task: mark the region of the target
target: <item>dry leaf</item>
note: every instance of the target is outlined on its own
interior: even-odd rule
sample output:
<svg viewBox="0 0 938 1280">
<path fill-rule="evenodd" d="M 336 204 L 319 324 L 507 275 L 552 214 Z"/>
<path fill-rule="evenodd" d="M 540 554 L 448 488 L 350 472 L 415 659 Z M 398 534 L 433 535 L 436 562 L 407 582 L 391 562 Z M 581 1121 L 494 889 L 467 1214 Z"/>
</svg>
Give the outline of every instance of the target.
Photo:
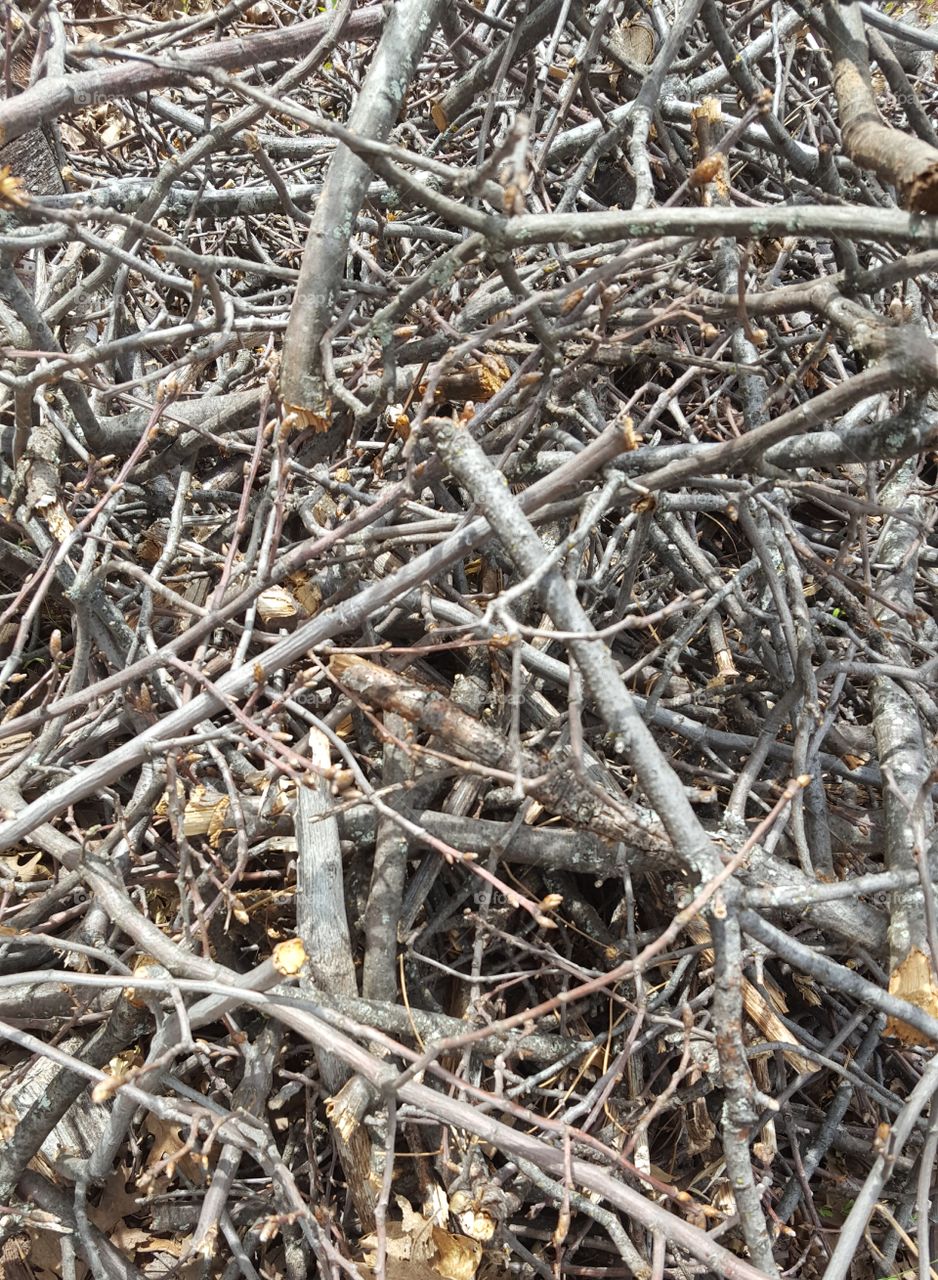
<svg viewBox="0 0 938 1280">
<path fill-rule="evenodd" d="M 139 1194 L 128 1189 L 129 1168 L 122 1164 L 111 1173 L 104 1185 L 98 1206 L 89 1211 L 90 1220 L 109 1238 L 115 1227 L 127 1217 L 140 1213 Z"/>
<path fill-rule="evenodd" d="M 311 428 L 317 433 L 324 433 L 329 430 L 332 423 L 329 407 L 326 414 L 319 414 L 314 411 L 291 405 L 284 405 L 284 413 L 283 424 L 286 431 Z"/>
<path fill-rule="evenodd" d="M 41 1215 L 49 1218 L 48 1227 L 39 1226 L 40 1214 L 33 1209 L 27 1228 L 29 1237 L 28 1254 L 30 1273 L 34 1280 L 60 1280 L 62 1273 L 62 1257 L 60 1236 L 65 1229 L 49 1215 Z M 84 1280 L 89 1274 L 88 1268 L 79 1257 L 76 1261 L 76 1280 Z"/>
<path fill-rule="evenodd" d="M 432 1226 L 431 1230 L 433 1242 L 437 1251 L 432 1263 L 435 1270 L 446 1280 L 472 1280 L 478 1268 L 482 1253 L 482 1246 L 477 1240 L 455 1235 L 438 1226 Z"/>
<path fill-rule="evenodd" d="M 130 1256 L 139 1253 L 163 1253 L 175 1258 L 181 1257 L 187 1251 L 188 1237 L 178 1239 L 155 1236 L 148 1230 L 132 1225 L 122 1223 L 113 1231 L 110 1242 Z"/>
<path fill-rule="evenodd" d="M 111 119 L 101 132 L 99 136 L 102 144 L 106 149 L 110 149 L 116 146 L 120 141 L 124 132 L 124 122 L 120 119 Z"/>
<path fill-rule="evenodd" d="M 387 1274 L 400 1280 L 414 1280 L 419 1276 L 435 1280 L 473 1280 L 482 1256 L 482 1244 L 465 1236 L 457 1236 L 434 1224 L 414 1209 L 402 1195 L 395 1198 L 402 1215 L 402 1223 L 388 1223 L 386 1244 Z M 361 1241 L 369 1268 L 376 1266 L 377 1237 L 372 1234 Z"/>
<path fill-rule="evenodd" d="M 42 867 L 43 852 L 40 850 L 30 855 L 24 852 L 10 855 L 4 855 L 0 860 L 17 880 L 24 883 L 48 878 Z M 25 859 L 21 863 L 20 859 Z"/>
<path fill-rule="evenodd" d="M 419 1260 L 431 1260 L 437 1250 L 433 1237 L 433 1224 L 416 1211 L 403 1196 L 395 1196 L 396 1201 L 402 1213 L 402 1230 L 409 1243 L 409 1252 L 406 1256 Z"/>
<path fill-rule="evenodd" d="M 164 1120 L 148 1111 L 144 1126 L 155 1139 L 147 1160 L 147 1170 L 139 1180 L 139 1185 L 144 1186 L 158 1176 L 170 1181 L 174 1179 L 178 1169 L 184 1176 L 197 1185 L 205 1185 L 205 1158 L 186 1149 L 186 1145 L 179 1126 Z"/>
<path fill-rule="evenodd" d="M 385 1276 L 387 1280 L 440 1280 L 439 1273 L 426 1263 L 409 1260 L 404 1260 L 388 1255 L 386 1259 Z M 372 1267 L 360 1264 L 359 1269 L 362 1280 L 377 1280 L 377 1273 Z"/>
</svg>

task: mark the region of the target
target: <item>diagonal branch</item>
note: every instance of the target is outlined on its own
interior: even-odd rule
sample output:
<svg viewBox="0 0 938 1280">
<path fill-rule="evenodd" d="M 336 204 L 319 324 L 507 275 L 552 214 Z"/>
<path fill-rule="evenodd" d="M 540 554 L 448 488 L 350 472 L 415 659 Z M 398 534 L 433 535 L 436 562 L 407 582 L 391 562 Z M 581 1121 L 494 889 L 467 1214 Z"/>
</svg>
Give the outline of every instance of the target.
<svg viewBox="0 0 938 1280">
<path fill-rule="evenodd" d="M 856 3 L 832 3 L 828 0 L 825 11 L 833 59 L 833 87 L 837 99 L 844 148 L 851 159 L 860 167 L 870 169 L 885 182 L 896 188 L 907 208 L 918 213 L 938 213 L 938 147 L 884 124 L 877 108 L 871 84 L 868 48 L 860 5 Z"/>
<path fill-rule="evenodd" d="M 367 163 L 343 147 L 334 153 L 309 231 L 283 349 L 280 390 L 285 404 L 323 418 L 329 411 L 329 396 L 324 378 L 320 346 L 333 317 L 334 304 L 345 269 L 346 252 L 372 172 Z M 349 130 L 365 138 L 385 140 L 395 123 L 421 57 L 440 18 L 445 0 L 403 0 L 391 7 L 381 39 L 349 120 Z"/>
</svg>

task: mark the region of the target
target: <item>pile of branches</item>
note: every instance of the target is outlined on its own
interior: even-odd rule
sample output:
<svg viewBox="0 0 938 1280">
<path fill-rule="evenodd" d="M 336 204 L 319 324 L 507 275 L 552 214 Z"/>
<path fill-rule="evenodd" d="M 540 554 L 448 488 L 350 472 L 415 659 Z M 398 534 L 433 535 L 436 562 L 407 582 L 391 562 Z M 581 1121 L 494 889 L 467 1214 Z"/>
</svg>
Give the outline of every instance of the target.
<svg viewBox="0 0 938 1280">
<path fill-rule="evenodd" d="M 205 10 L 21 1 L 7 6 L 5 100 L 0 105 L 0 807 L 0 1217 L 5 1275 L 446 1278 L 861 1276 L 931 1275 L 938 1236 L 932 1186 L 938 1138 L 938 942 L 934 816 L 938 727 L 935 271 L 938 261 L 937 37 L 925 5 L 693 0 L 401 0 L 389 5 L 272 0 Z"/>
</svg>

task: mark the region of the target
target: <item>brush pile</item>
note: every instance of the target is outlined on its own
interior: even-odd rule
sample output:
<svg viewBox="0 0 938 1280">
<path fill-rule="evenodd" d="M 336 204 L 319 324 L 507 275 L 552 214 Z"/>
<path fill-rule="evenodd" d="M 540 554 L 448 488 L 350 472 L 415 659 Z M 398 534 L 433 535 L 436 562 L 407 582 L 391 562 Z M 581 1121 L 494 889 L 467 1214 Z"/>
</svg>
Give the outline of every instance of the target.
<svg viewBox="0 0 938 1280">
<path fill-rule="evenodd" d="M 500 1280 L 509 1276 L 851 1280 L 932 1275 L 938 1248 L 938 944 L 935 819 L 938 712 L 937 30 L 928 5 L 674 0 L 401 0 L 389 5 L 272 0 L 212 7 L 21 2 L 7 6 L 6 98 L 0 109 L 0 1214 L 3 1276 Z"/>
</svg>

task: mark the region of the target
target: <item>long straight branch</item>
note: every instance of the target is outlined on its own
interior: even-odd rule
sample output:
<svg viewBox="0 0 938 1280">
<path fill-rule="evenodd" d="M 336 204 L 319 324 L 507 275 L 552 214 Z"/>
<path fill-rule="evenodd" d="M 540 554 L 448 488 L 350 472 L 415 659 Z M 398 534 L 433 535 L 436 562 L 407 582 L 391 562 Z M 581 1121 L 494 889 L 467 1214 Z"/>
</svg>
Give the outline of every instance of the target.
<svg viewBox="0 0 938 1280">
<path fill-rule="evenodd" d="M 320 347 L 331 320 L 335 299 L 344 274 L 347 249 L 371 175 L 368 163 L 340 146 L 334 153 L 309 231 L 283 348 L 280 388 L 284 404 L 323 417 L 329 410 L 329 394 L 323 378 Z M 349 121 L 349 130 L 368 139 L 384 140 L 397 120 L 405 95 L 409 90 L 420 58 L 438 24 L 445 0 L 400 0 L 389 9 L 385 27 Z"/>
</svg>

